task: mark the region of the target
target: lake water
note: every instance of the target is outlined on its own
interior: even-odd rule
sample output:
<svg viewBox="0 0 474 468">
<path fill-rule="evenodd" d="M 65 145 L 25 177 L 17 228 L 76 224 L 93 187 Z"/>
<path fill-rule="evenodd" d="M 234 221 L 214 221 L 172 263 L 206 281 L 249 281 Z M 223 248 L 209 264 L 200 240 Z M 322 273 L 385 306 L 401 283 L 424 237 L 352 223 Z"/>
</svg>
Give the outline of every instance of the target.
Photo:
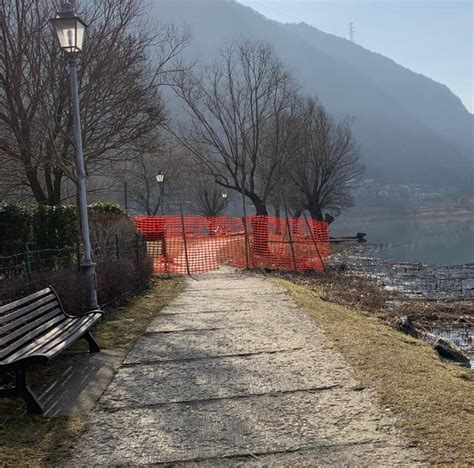
<svg viewBox="0 0 474 468">
<path fill-rule="evenodd" d="M 474 263 L 474 219 L 462 221 L 454 221 L 417 218 L 413 217 L 378 219 L 347 217 L 341 216 L 331 226 L 331 235 L 337 235 L 348 234 L 353 235 L 358 232 L 366 232 L 368 244 L 378 244 L 377 255 L 384 260 L 396 262 L 419 262 L 425 264 L 437 264 L 450 265 Z"/>
<path fill-rule="evenodd" d="M 355 234 L 359 232 L 366 232 L 368 243 L 340 254 L 342 262 L 352 265 L 364 276 L 368 275 L 380 284 L 384 284 L 387 288 L 402 291 L 410 298 L 444 301 L 474 301 L 474 220 L 458 221 L 440 221 L 410 217 L 402 219 L 397 218 L 387 219 L 346 217 L 338 219 L 331 227 L 331 235 Z M 470 326 L 445 330 L 430 330 L 437 334 L 453 340 L 471 358 L 471 367 L 474 368 L 474 328 Z M 403 263 L 421 263 L 427 266 L 407 265 Z"/>
</svg>

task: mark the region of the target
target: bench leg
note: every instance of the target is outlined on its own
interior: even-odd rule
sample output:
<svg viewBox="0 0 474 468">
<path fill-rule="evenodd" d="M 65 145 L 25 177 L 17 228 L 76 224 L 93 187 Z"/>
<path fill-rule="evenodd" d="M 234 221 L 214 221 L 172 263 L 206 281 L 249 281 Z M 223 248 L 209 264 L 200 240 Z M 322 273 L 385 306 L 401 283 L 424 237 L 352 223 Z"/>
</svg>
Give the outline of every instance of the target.
<svg viewBox="0 0 474 468">
<path fill-rule="evenodd" d="M 88 342 L 89 346 L 89 352 L 92 353 L 96 353 L 100 352 L 100 348 L 97 342 L 90 332 L 88 332 L 82 337 Z"/>
<path fill-rule="evenodd" d="M 30 388 L 27 384 L 26 375 L 26 369 L 16 370 L 16 386 L 15 390 L 18 396 L 21 396 L 24 400 L 27 406 L 27 414 L 33 414 L 38 415 L 43 414 L 44 410 L 43 406 L 36 397 Z"/>
</svg>

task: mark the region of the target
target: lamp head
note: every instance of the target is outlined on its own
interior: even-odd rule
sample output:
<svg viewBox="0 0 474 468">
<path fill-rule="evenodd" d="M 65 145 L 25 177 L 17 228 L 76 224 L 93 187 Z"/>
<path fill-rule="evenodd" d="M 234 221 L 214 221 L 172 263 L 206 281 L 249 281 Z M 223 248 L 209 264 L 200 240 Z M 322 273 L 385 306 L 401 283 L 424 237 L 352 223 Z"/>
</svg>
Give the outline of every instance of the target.
<svg viewBox="0 0 474 468">
<path fill-rule="evenodd" d="M 61 6 L 61 11 L 57 13 L 56 17 L 51 20 L 62 49 L 69 54 L 74 54 L 82 52 L 84 38 L 87 25 L 82 20 L 82 19 L 75 15 L 73 2 L 64 2 Z"/>
</svg>

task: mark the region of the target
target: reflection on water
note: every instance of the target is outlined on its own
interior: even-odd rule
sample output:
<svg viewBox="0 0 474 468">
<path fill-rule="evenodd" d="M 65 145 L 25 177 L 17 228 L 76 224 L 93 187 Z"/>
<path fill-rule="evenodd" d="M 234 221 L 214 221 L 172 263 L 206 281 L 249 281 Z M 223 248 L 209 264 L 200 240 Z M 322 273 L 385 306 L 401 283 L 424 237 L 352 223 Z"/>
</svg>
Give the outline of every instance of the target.
<svg viewBox="0 0 474 468">
<path fill-rule="evenodd" d="M 398 262 L 420 262 L 426 264 L 441 264 L 448 265 L 474 263 L 474 220 L 462 221 L 450 220 L 422 219 L 413 217 L 378 219 L 347 217 L 341 216 L 331 227 L 331 235 L 354 234 L 358 232 L 366 232 L 368 243 L 381 245 L 385 248 L 379 249 L 377 255 L 384 260 Z"/>
</svg>

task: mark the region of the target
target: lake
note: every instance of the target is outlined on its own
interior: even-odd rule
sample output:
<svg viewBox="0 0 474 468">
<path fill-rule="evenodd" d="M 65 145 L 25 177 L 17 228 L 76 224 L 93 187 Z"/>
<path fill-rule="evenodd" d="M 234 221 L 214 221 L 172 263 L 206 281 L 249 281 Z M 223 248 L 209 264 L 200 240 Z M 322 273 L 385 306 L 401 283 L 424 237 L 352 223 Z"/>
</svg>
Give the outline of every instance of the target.
<svg viewBox="0 0 474 468">
<path fill-rule="evenodd" d="M 383 219 L 377 218 L 346 216 L 342 215 L 331 226 L 331 235 L 354 234 L 361 231 L 367 233 L 367 239 L 369 244 L 377 244 L 377 256 L 386 261 L 401 262 L 419 262 L 425 264 L 435 264 L 452 265 L 470 263 L 474 263 L 474 219 L 458 221 L 439 220 L 423 218 L 417 218 L 413 216 L 387 218 Z"/>
</svg>

